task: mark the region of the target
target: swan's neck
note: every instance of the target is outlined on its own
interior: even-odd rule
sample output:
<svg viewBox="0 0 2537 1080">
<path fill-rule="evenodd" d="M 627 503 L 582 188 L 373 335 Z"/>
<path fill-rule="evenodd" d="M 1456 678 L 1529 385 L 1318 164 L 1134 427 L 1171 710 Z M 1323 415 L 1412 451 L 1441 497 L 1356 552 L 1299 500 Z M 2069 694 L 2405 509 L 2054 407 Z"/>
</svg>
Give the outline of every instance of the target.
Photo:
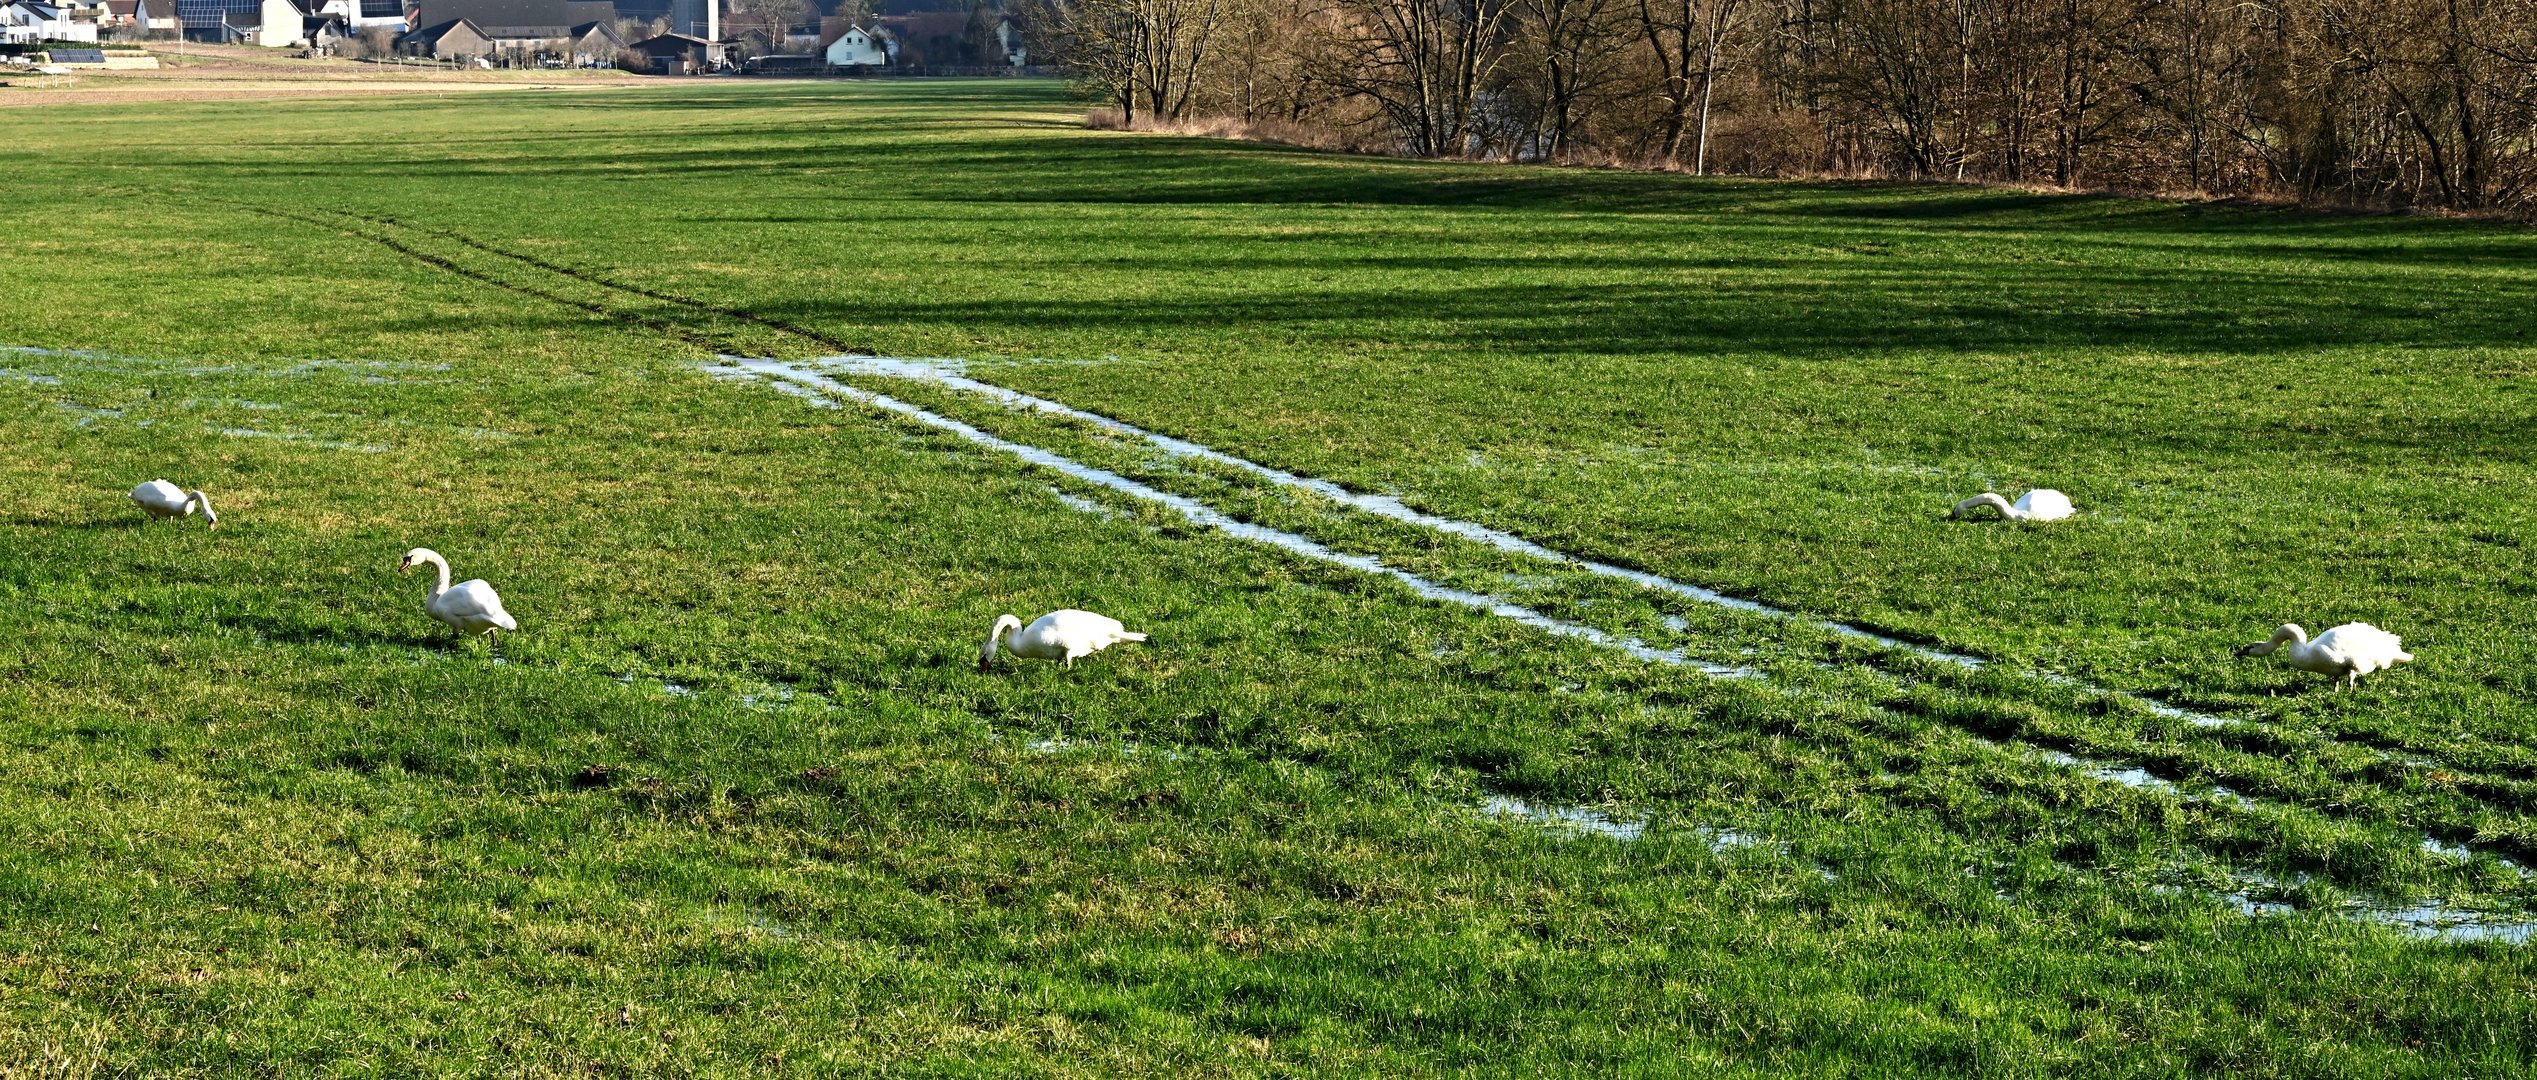
<svg viewBox="0 0 2537 1080">
<path fill-rule="evenodd" d="M 449 566 L 444 559 L 436 554 L 429 555 L 426 559 L 435 569 L 436 581 L 428 596 L 436 599 L 449 589 L 451 572 Z"/>
<path fill-rule="evenodd" d="M 1018 618 L 1008 615 L 999 618 L 993 624 L 981 649 L 980 658 L 982 665 L 991 663 L 994 659 L 998 648 L 1002 646 L 1008 633 L 1022 628 Z"/>
<path fill-rule="evenodd" d="M 2017 510 L 2003 497 L 1995 493 L 1987 492 L 1959 503 L 1956 509 L 1957 516 L 1961 517 L 1975 508 L 1986 505 L 1995 507 L 2003 517 L 2012 520 L 2021 519 L 2024 515 Z"/>
<path fill-rule="evenodd" d="M 2248 650 L 2248 655 L 2260 656 L 2269 654 L 2287 645 L 2295 655 L 2308 647 L 2308 641 L 2303 629 L 2295 624 L 2281 626 L 2267 641 Z"/>
<path fill-rule="evenodd" d="M 211 505 L 206 494 L 200 490 L 187 491 L 187 501 L 183 512 L 190 515 L 198 505 L 207 522 L 216 526 L 218 518 Z"/>
</svg>

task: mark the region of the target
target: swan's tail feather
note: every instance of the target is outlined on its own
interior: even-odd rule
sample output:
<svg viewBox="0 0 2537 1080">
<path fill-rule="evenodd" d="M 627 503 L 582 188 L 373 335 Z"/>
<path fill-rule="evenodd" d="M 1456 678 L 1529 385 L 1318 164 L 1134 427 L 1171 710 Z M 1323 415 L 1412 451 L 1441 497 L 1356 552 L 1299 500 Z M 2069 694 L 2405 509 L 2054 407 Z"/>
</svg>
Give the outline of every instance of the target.
<svg viewBox="0 0 2537 1080">
<path fill-rule="evenodd" d="M 1122 631 L 1119 635 L 1119 640 L 1131 642 L 1145 642 L 1149 636 L 1144 633 L 1136 632 Z"/>
<path fill-rule="evenodd" d="M 2392 662 L 2411 662 L 2415 660 L 2414 655 L 2409 652 L 2402 651 L 2398 651 L 2392 654 Z"/>
</svg>

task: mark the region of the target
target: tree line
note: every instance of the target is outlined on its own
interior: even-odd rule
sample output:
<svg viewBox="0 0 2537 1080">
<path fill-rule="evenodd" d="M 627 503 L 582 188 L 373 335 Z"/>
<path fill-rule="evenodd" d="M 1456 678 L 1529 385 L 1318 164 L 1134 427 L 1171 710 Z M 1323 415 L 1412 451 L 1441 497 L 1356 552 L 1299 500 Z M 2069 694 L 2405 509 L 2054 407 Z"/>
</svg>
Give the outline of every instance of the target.
<svg viewBox="0 0 2537 1080">
<path fill-rule="evenodd" d="M 1707 173 L 1935 178 L 2537 213 L 2537 0 L 1023 0 L 1037 50 L 1070 66 L 1130 126 L 1238 125 L 1274 136 L 1408 155 L 1643 165 Z"/>
</svg>

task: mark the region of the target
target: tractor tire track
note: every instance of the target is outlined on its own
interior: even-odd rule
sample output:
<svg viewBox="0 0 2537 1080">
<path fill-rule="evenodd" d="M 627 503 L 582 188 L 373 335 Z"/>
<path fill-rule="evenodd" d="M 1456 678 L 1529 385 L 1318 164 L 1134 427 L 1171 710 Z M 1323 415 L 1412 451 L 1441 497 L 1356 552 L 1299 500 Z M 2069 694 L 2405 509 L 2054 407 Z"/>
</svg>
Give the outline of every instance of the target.
<svg viewBox="0 0 2537 1080">
<path fill-rule="evenodd" d="M 820 347 L 844 353 L 868 354 L 870 350 L 819 331 L 743 309 L 718 305 L 687 296 L 615 281 L 592 272 L 523 253 L 507 250 L 455 230 L 402 222 L 393 217 L 327 209 L 319 212 L 351 218 L 378 227 L 403 229 L 459 244 L 474 250 L 603 289 L 621 292 L 794 336 Z"/>
<path fill-rule="evenodd" d="M 621 310 L 515 282 L 414 247 L 391 236 L 372 233 L 313 216 L 256 206 L 244 206 L 245 211 L 332 231 L 373 243 L 413 260 L 484 285 L 573 308 L 604 320 L 631 322 L 654 331 L 718 353 L 729 351 L 729 343 L 682 325 L 635 312 Z"/>
</svg>

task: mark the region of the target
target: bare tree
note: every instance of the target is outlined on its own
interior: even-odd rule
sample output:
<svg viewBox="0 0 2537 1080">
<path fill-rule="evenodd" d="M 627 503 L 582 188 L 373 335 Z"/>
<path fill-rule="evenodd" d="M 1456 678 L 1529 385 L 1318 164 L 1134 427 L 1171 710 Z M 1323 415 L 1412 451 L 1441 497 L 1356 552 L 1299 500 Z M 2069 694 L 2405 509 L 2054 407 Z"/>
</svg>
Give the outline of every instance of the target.
<svg viewBox="0 0 2537 1080">
<path fill-rule="evenodd" d="M 2509 210 L 2537 216 L 2537 0 L 1035 0 L 1049 11 L 1032 26 L 1125 116 L 1178 120 L 1198 115 L 1280 120 L 1413 155 L 1649 156 L 1706 174 L 1718 167 L 1721 131 L 1732 140 L 1731 167 L 2076 184 L 2093 183 Z"/>
<path fill-rule="evenodd" d="M 1133 124 L 1140 114 L 1159 120 L 1179 120 L 1188 113 L 1211 57 L 1211 49 L 1236 0 L 1040 0 L 1029 22 L 1034 36 L 1033 51 L 1058 56 L 1121 110 L 1125 122 Z"/>
<path fill-rule="evenodd" d="M 1717 79 L 1727 65 L 1730 45 L 1741 39 L 1747 27 L 1747 0 L 1636 0 L 1640 30 L 1662 76 L 1661 98 L 1665 105 L 1662 133 L 1658 143 L 1658 156 L 1666 162 L 1676 161 L 1688 121 L 1696 119 L 1695 174 L 1706 175 L 1710 123 Z"/>
<path fill-rule="evenodd" d="M 1343 92 L 1371 103 L 1407 152 L 1421 157 L 1471 154 L 1481 90 L 1494 80 L 1504 54 L 1499 45 L 1509 9 L 1505 0 L 1332 0 L 1332 24 L 1339 36 L 1322 77 Z"/>
</svg>

